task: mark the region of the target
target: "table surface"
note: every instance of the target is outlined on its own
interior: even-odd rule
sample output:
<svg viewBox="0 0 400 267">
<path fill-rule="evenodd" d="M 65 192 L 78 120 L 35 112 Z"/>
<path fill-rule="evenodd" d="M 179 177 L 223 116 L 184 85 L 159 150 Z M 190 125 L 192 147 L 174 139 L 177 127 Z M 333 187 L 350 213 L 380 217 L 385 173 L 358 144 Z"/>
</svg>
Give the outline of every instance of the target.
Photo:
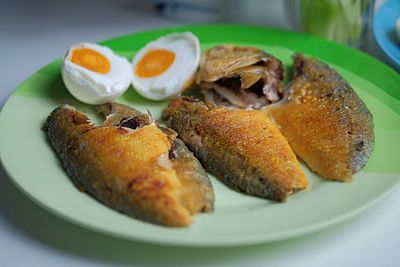
<svg viewBox="0 0 400 267">
<path fill-rule="evenodd" d="M 49 213 L 34 203 L 18 190 L 0 167 L 0 266 L 197 266 L 384 266 L 400 266 L 400 214 L 399 210 L 400 192 L 399 187 L 383 200 L 362 214 L 341 224 L 324 231 L 293 240 L 263 245 L 227 249 L 221 248 L 179 248 L 138 243 L 119 239 L 90 231 L 65 221 Z M 132 0 L 103 1 L 42 1 L 0 1 L 0 108 L 4 104 L 8 97 L 20 83 L 40 68 L 64 53 L 71 44 L 87 40 L 94 42 L 129 33 L 162 27 L 181 25 L 182 21 L 161 16 L 154 12 L 151 1 L 146 3 Z M 371 44 L 368 52 L 385 61 L 375 45 Z"/>
</svg>

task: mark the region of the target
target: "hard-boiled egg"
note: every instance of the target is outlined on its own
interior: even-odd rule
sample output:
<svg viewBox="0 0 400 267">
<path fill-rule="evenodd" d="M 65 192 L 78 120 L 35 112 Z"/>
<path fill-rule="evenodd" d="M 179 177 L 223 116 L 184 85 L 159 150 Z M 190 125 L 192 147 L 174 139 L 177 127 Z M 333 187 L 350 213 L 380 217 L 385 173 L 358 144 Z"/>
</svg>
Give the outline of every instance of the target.
<svg viewBox="0 0 400 267">
<path fill-rule="evenodd" d="M 189 32 L 183 33 L 175 33 L 160 37 L 156 40 L 149 43 L 142 48 L 135 56 L 132 61 L 133 69 L 133 73 L 132 84 L 139 94 L 146 98 L 153 100 L 161 100 L 170 97 L 179 93 L 187 87 L 193 79 L 194 74 L 198 68 L 200 60 L 200 47 L 198 38 L 193 34 Z"/>
<path fill-rule="evenodd" d="M 128 60 L 115 54 L 110 48 L 96 44 L 90 43 L 81 43 L 72 46 L 66 54 L 63 61 L 62 68 L 62 77 L 65 84 L 70 93 L 76 98 L 82 102 L 90 104 L 102 104 L 113 100 L 123 94 L 130 85 L 132 78 L 132 74 L 131 65 Z"/>
</svg>

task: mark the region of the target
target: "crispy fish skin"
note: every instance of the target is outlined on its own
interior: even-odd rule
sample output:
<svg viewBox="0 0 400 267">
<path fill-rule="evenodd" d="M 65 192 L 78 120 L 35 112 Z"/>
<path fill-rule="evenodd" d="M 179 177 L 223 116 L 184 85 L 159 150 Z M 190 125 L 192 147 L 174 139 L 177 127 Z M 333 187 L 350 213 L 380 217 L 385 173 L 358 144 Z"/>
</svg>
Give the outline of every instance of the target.
<svg viewBox="0 0 400 267">
<path fill-rule="evenodd" d="M 308 58 L 296 53 L 294 57 L 295 65 L 295 76 L 284 93 L 284 98 L 281 103 L 269 106 L 267 110 L 271 113 L 276 123 L 280 125 L 280 129 L 297 155 L 304 160 L 311 169 L 327 179 L 342 181 L 350 181 L 353 174 L 361 170 L 365 165 L 374 146 L 374 133 L 373 118 L 371 113 L 363 102 L 345 80 L 334 70 L 327 65 L 315 59 Z"/>
<path fill-rule="evenodd" d="M 180 193 L 180 200 L 191 213 L 194 214 L 198 212 L 212 212 L 214 209 L 214 204 L 215 198 L 213 189 L 207 173 L 204 169 L 199 161 L 195 158 L 193 154 L 186 146 L 182 140 L 176 138 L 174 141 L 174 149 L 172 150 L 174 155 L 172 160 L 173 167 L 175 170 L 178 178 L 182 185 Z"/>
<path fill-rule="evenodd" d="M 232 110 L 222 107 L 208 107 L 202 102 L 196 102 L 192 99 L 179 97 L 173 100 L 163 113 L 162 118 L 166 125 L 178 132 L 179 136 L 202 163 L 206 170 L 214 174 L 230 187 L 249 194 L 278 201 L 285 201 L 288 195 L 298 190 L 306 188 L 308 184 L 307 180 L 294 154 L 285 139 L 278 130 L 260 110 Z"/>
<path fill-rule="evenodd" d="M 213 188 L 206 172 L 201 165 L 199 161 L 195 158 L 193 154 L 180 139 L 176 138 L 176 132 L 162 124 L 163 123 L 156 122 L 157 126 L 168 136 L 172 143 L 172 148 L 169 156 L 177 176 L 181 184 L 180 197 L 181 201 L 186 208 L 193 214 L 200 212 L 212 212 L 214 209 L 214 204 L 215 198 Z M 125 127 L 130 127 L 130 118 L 134 118 L 137 126 L 139 123 L 145 124 L 149 124 L 149 116 L 146 116 L 137 110 L 121 104 L 115 102 L 98 106 L 98 110 L 106 119 L 103 124 L 105 126 L 120 126 L 121 124 Z"/>
<path fill-rule="evenodd" d="M 156 125 L 147 125 L 135 130 L 125 127 L 96 127 L 91 124 L 87 116 L 69 105 L 64 105 L 57 108 L 51 113 L 46 122 L 44 129 L 65 168 L 75 184 L 80 189 L 86 191 L 100 201 L 110 207 L 133 217 L 154 223 L 170 226 L 179 227 L 188 226 L 191 222 L 191 213 L 181 202 L 180 197 L 181 184 L 176 174 L 176 171 L 165 163 L 171 148 L 170 140 Z"/>
<path fill-rule="evenodd" d="M 196 81 L 207 104 L 224 105 L 224 106 L 233 107 L 245 108 L 249 107 L 258 109 L 270 103 L 276 102 L 280 99 L 283 88 L 284 70 L 282 62 L 273 56 L 260 49 L 253 47 L 244 47 L 232 45 L 220 45 L 206 51 L 203 55 Z"/>
</svg>

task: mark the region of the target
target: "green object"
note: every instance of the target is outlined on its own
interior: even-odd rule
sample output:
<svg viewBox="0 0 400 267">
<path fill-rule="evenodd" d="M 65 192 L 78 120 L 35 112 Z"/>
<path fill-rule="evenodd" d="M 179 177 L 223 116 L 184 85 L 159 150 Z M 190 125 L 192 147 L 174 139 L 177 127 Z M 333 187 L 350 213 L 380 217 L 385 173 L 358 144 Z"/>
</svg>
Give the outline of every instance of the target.
<svg viewBox="0 0 400 267">
<path fill-rule="evenodd" d="M 314 232 L 341 222 L 364 210 L 384 197 L 400 183 L 400 167 L 398 156 L 400 149 L 400 76 L 381 62 L 356 50 L 315 37 L 264 28 L 235 25 L 198 25 L 133 34 L 102 42 L 130 59 L 138 49 L 147 42 L 167 33 L 178 31 L 191 31 L 199 37 L 203 49 L 222 43 L 232 43 L 257 46 L 278 57 L 288 67 L 292 65 L 291 56 L 295 51 L 320 58 L 338 70 L 350 83 L 374 115 L 376 146 L 364 170 L 356 175 L 351 183 L 326 182 L 304 166 L 311 188 L 291 196 L 286 203 L 277 203 L 241 194 L 230 190 L 216 179 L 211 177 L 216 194 L 216 209 L 214 214 L 201 214 L 194 217 L 193 225 L 185 229 L 167 228 L 135 220 L 108 208 L 75 188 L 61 165 L 41 128 L 48 114 L 58 105 L 68 103 L 88 113 L 95 122 L 100 122 L 92 106 L 79 103 L 70 96 L 63 85 L 60 74 L 60 60 L 58 59 L 31 76 L 14 92 L 5 105 L 0 115 L 0 158 L 9 176 L 20 189 L 39 205 L 69 221 L 87 228 L 126 239 L 157 243 L 190 246 L 234 246 L 270 242 L 292 238 Z M 154 102 L 143 99 L 130 87 L 119 101 L 144 111 L 148 108 L 157 119 L 168 102 Z"/>
<path fill-rule="evenodd" d="M 362 37 L 366 29 L 369 16 L 369 12 L 372 6 L 373 1 L 369 0 L 300 0 L 300 16 L 301 30 L 307 33 L 314 34 L 337 42 L 354 46 L 361 46 Z"/>
</svg>

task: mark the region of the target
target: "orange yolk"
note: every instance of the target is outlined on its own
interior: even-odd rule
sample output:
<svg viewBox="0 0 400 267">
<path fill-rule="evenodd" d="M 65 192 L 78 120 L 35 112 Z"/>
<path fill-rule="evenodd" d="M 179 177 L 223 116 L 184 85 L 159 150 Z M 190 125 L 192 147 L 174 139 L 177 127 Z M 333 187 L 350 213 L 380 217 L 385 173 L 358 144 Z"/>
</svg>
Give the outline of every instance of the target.
<svg viewBox="0 0 400 267">
<path fill-rule="evenodd" d="M 72 51 L 72 55 L 70 60 L 74 63 L 90 70 L 97 73 L 104 74 L 108 73 L 110 70 L 110 63 L 108 59 L 103 55 L 98 52 L 88 48 L 77 48 Z"/>
<path fill-rule="evenodd" d="M 175 59 L 175 53 L 167 50 L 158 49 L 160 50 L 151 50 L 144 55 L 139 61 L 136 66 L 135 72 L 137 76 L 144 78 L 154 77 L 161 74 L 165 71 L 171 66 Z"/>
</svg>

